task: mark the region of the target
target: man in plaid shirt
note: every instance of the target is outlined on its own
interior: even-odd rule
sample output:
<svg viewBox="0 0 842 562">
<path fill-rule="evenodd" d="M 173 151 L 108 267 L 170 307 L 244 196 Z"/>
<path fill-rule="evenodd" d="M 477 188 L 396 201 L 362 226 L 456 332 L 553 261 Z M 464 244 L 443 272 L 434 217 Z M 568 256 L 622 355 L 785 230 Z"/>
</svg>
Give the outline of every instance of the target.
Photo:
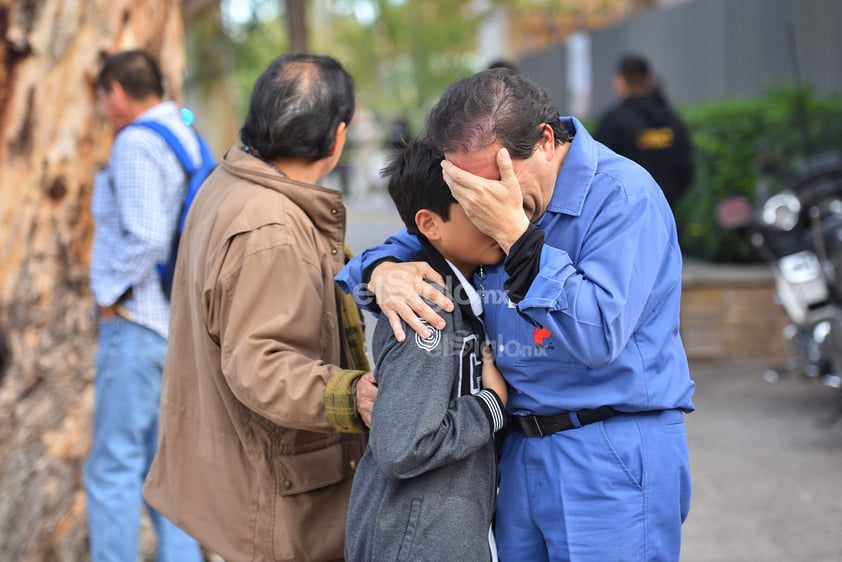
<svg viewBox="0 0 842 562">
<path fill-rule="evenodd" d="M 164 101 L 163 82 L 158 64 L 144 51 L 124 51 L 106 59 L 95 83 L 99 109 L 116 131 L 107 166 L 97 174 L 92 199 L 92 213 L 96 224 L 91 261 L 90 280 L 98 311 L 99 335 L 96 369 L 92 450 L 84 468 L 84 483 L 87 496 L 92 560 L 96 562 L 137 560 L 144 479 L 156 451 L 158 435 L 159 400 L 169 321 L 169 304 L 162 290 L 157 265 L 165 261 L 170 250 L 188 179 L 174 152 L 158 134 L 145 128 L 128 126 L 135 121 L 156 121 L 166 126 L 179 140 L 193 159 L 199 160 L 199 146 L 190 128 L 184 124 L 176 102 Z M 149 513 L 158 536 L 158 561 L 198 562 L 204 559 L 196 541 L 152 509 Z"/>
</svg>

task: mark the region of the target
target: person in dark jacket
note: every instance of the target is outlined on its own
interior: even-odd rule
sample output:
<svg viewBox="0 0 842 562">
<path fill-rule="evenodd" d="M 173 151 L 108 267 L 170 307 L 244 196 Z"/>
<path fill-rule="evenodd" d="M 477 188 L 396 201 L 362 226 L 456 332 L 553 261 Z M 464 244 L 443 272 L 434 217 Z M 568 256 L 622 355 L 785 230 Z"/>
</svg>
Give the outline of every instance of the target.
<svg viewBox="0 0 842 562">
<path fill-rule="evenodd" d="M 669 203 L 673 208 L 692 182 L 695 167 L 691 140 L 685 124 L 669 104 L 663 92 L 656 84 L 647 61 L 639 55 L 626 55 L 620 60 L 613 85 L 621 101 L 605 113 L 594 136 L 596 140 L 604 144 L 617 153 L 638 163 L 650 173 L 662 189 Z"/>
<path fill-rule="evenodd" d="M 345 557 L 350 562 L 381 560 L 418 560 L 481 561 L 496 560 L 496 548 L 491 530 L 497 487 L 495 433 L 505 426 L 506 385 L 485 342 L 480 296 L 468 281 L 482 265 L 499 263 L 504 255 L 499 245 L 472 225 L 443 180 L 440 164 L 444 155 L 428 140 L 414 141 L 392 159 L 382 174 L 389 178 L 388 190 L 408 230 L 419 235 L 423 245 L 416 259 L 427 262 L 440 273 L 447 287 L 437 287 L 457 304 L 452 313 L 444 313 L 448 325 L 441 331 L 431 327 L 429 337 L 416 337 L 398 342 L 385 315 L 377 323 L 372 341 L 378 392 L 372 411 L 370 441 L 354 475 L 346 527 Z"/>
</svg>

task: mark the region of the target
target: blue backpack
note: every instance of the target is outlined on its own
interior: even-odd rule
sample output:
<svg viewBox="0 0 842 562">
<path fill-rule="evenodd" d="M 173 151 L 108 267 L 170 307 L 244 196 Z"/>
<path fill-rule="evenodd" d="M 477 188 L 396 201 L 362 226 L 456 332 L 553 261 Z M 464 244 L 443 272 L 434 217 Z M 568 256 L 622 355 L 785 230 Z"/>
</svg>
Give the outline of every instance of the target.
<svg viewBox="0 0 842 562">
<path fill-rule="evenodd" d="M 157 265 L 163 292 L 168 300 L 170 297 L 172 288 L 177 252 L 181 234 L 183 230 L 189 208 L 195 196 L 203 182 L 216 166 L 215 158 L 206 142 L 196 130 L 192 128 L 199 146 L 201 161 L 198 166 L 193 162 L 184 148 L 177 138 L 167 127 L 156 121 L 136 121 L 131 126 L 141 126 L 157 133 L 168 145 L 174 152 L 182 166 L 188 178 L 188 184 L 183 202 L 179 220 L 172 239 L 169 256 L 166 262 Z"/>
</svg>

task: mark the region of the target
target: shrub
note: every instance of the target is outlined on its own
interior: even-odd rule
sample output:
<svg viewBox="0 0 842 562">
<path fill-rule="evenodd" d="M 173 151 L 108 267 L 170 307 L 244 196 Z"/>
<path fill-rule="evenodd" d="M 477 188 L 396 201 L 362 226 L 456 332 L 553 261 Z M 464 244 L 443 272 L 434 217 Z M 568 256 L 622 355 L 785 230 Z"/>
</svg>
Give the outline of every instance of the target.
<svg viewBox="0 0 842 562">
<path fill-rule="evenodd" d="M 788 176 L 805 156 L 829 149 L 842 150 L 842 100 L 838 96 L 818 99 L 809 88 L 774 88 L 756 99 L 728 99 L 698 106 L 681 108 L 681 113 L 687 124 L 695 145 L 697 167 L 694 183 L 675 208 L 681 246 L 685 254 L 714 262 L 739 263 L 759 261 L 759 255 L 742 233 L 722 231 L 716 224 L 715 211 L 718 202 L 730 195 L 741 194 L 756 202 L 761 169 L 775 171 L 764 175 L 773 191 L 779 189 Z"/>
</svg>

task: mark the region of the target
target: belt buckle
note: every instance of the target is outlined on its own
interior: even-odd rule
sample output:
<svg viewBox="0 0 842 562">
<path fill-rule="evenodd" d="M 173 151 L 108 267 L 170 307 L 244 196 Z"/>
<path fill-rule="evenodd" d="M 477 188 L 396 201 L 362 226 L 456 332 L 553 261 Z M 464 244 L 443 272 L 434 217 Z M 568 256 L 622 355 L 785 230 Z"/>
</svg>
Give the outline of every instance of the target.
<svg viewBox="0 0 842 562">
<path fill-rule="evenodd" d="M 530 429 L 534 429 L 534 430 L 538 437 L 543 437 L 544 433 L 540 424 L 538 416 L 534 415 L 530 415 L 526 417 L 529 421 L 528 425 L 529 425 Z"/>
</svg>

